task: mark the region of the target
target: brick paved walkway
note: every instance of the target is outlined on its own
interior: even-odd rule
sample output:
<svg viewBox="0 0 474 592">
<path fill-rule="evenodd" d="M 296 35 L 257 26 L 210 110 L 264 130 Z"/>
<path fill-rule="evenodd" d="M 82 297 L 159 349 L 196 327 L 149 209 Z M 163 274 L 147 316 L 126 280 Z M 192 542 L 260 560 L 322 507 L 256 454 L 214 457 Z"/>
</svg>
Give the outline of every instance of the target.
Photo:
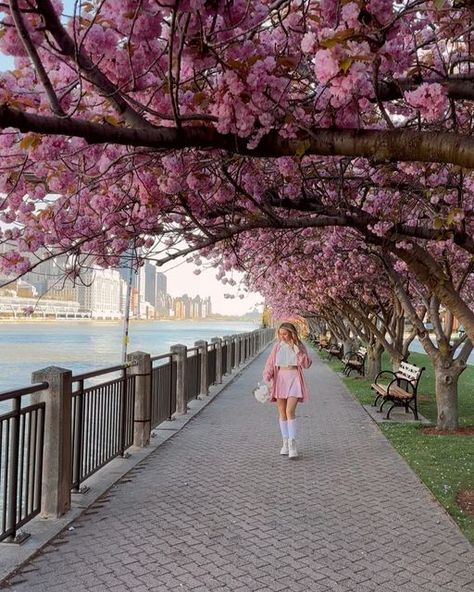
<svg viewBox="0 0 474 592">
<path fill-rule="evenodd" d="M 280 444 L 274 406 L 257 404 L 249 394 L 262 370 L 263 360 L 261 356 L 195 419 L 120 482 L 75 523 L 75 531 L 66 531 L 11 581 L 13 592 L 111 592 L 229 591 L 354 592 L 467 592 L 474 589 L 472 547 L 392 448 L 358 404 L 352 400 L 337 377 L 317 360 L 307 375 L 312 388 L 312 401 L 299 407 L 300 461 L 291 461 L 278 455 Z"/>
</svg>

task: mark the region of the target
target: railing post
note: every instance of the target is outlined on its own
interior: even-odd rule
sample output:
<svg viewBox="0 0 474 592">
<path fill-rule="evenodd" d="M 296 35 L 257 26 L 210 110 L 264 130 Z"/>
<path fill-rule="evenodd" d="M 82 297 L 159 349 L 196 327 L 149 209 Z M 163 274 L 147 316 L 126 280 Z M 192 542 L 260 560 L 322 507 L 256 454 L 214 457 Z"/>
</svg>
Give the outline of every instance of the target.
<svg viewBox="0 0 474 592">
<path fill-rule="evenodd" d="M 72 460 L 71 418 L 72 406 L 72 371 L 52 366 L 32 373 L 32 383 L 48 382 L 49 386 L 46 390 L 33 394 L 32 399 L 33 403 L 45 402 L 44 458 L 43 463 L 41 505 L 41 517 L 60 517 L 71 508 Z"/>
<path fill-rule="evenodd" d="M 150 355 L 144 352 L 138 351 L 130 353 L 127 357 L 127 361 L 132 364 L 129 372 L 130 376 L 135 376 L 135 395 L 134 418 L 134 428 L 133 445 L 137 447 L 145 447 L 149 444 L 151 429 L 151 367 L 152 367 Z"/>
<path fill-rule="evenodd" d="M 216 368 L 216 384 L 221 384 L 222 382 L 222 339 L 217 337 L 215 338 L 211 338 L 211 343 L 215 344 Z"/>
<path fill-rule="evenodd" d="M 176 377 L 176 413 L 179 415 L 183 415 L 187 413 L 186 382 L 185 383 L 186 372 L 187 350 L 187 346 L 180 344 L 171 346 L 170 350 L 177 362 Z"/>
<path fill-rule="evenodd" d="M 226 374 L 231 374 L 232 372 L 232 336 L 225 336 L 224 339 L 225 343 L 227 346 L 227 359 L 226 370 L 227 370 Z"/>
<path fill-rule="evenodd" d="M 233 336 L 234 341 L 235 345 L 235 349 L 234 366 L 236 369 L 240 364 L 240 337 L 238 334 Z"/>
<path fill-rule="evenodd" d="M 206 397 L 209 393 L 208 389 L 207 372 L 208 368 L 207 364 L 208 354 L 208 342 L 204 340 L 199 340 L 194 343 L 194 346 L 199 348 L 201 356 L 201 369 L 200 386 L 200 390 L 199 397 Z"/>
</svg>

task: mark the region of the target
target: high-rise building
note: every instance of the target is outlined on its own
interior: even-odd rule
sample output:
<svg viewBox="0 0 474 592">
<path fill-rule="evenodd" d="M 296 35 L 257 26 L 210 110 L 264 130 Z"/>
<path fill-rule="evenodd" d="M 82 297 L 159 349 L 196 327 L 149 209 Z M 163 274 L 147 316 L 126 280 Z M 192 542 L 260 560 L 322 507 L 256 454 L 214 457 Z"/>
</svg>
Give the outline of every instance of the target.
<svg viewBox="0 0 474 592">
<path fill-rule="evenodd" d="M 148 261 L 146 261 L 144 265 L 145 299 L 151 306 L 156 307 L 157 295 L 157 275 L 156 266 Z"/>
<path fill-rule="evenodd" d="M 206 318 L 210 316 L 212 313 L 211 299 L 212 298 L 208 297 L 202 301 L 202 318 Z"/>
<path fill-rule="evenodd" d="M 208 317 L 211 313 L 211 302 L 210 297 L 204 299 L 199 296 L 196 296 L 192 298 L 185 294 L 182 296 L 174 299 L 173 304 L 174 317 L 177 319 L 200 319 Z"/>
<path fill-rule="evenodd" d="M 67 255 L 59 255 L 55 257 L 44 261 L 38 265 L 31 271 L 26 273 L 22 279 L 35 287 L 38 292 L 39 296 L 45 295 L 48 291 L 52 289 L 58 292 L 63 286 L 66 275 L 68 259 Z M 34 266 L 35 260 L 45 258 L 50 255 L 46 251 L 42 250 L 29 258 Z"/>
<path fill-rule="evenodd" d="M 76 286 L 77 294 L 77 300 L 79 301 L 82 312 L 90 313 L 91 318 L 121 318 L 123 315 L 122 306 L 122 283 L 120 275 L 118 271 L 111 269 L 102 269 L 97 267 L 87 271 L 83 276 L 81 285 Z"/>
<path fill-rule="evenodd" d="M 200 296 L 197 296 L 192 299 L 191 306 L 191 318 L 196 319 L 202 318 L 202 300 Z"/>
<path fill-rule="evenodd" d="M 165 274 L 161 272 L 156 271 L 156 284 L 157 291 L 161 291 L 163 293 L 167 293 L 167 278 Z M 155 269 L 156 270 L 156 266 Z"/>
</svg>

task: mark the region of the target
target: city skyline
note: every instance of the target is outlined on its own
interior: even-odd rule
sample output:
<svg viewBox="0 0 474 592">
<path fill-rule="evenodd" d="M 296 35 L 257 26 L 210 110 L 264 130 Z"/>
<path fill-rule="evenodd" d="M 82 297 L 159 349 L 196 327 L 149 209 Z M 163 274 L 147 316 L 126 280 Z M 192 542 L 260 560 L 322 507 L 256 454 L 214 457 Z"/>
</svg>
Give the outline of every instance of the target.
<svg viewBox="0 0 474 592">
<path fill-rule="evenodd" d="M 215 277 L 217 272 L 215 268 L 201 266 L 199 275 L 194 274 L 195 265 L 187 262 L 183 259 L 178 259 L 172 267 L 160 269 L 168 277 L 168 290 L 170 294 L 175 295 L 187 293 L 192 296 L 198 293 L 202 296 L 208 296 L 212 297 L 213 312 L 219 314 L 241 316 L 256 308 L 261 308 L 263 298 L 260 294 L 251 292 L 246 294 L 242 299 L 238 297 L 238 287 L 244 275 L 234 271 L 232 276 L 236 283 L 236 286 L 225 285 Z M 235 298 L 226 298 L 224 294 L 233 294 Z"/>
<path fill-rule="evenodd" d="M 244 275 L 234 273 L 235 286 L 225 285 L 216 278 L 216 269 L 204 266 L 199 269 L 199 274 L 195 274 L 196 266 L 183 260 L 167 268 L 157 267 L 154 261 L 147 260 L 133 275 L 132 306 L 133 316 L 141 318 L 170 318 L 174 313 L 173 299 L 185 297 L 207 299 L 212 299 L 211 309 L 213 314 L 232 316 L 242 316 L 260 307 L 262 297 L 258 294 L 245 294 L 244 298 L 235 297 L 240 293 L 239 282 Z M 76 282 L 66 279 L 66 271 L 68 264 L 67 254 L 44 262 L 20 279 L 24 296 L 29 296 L 33 299 L 27 306 L 34 306 L 38 296 L 43 296 L 49 307 L 54 299 L 64 302 L 73 300 L 80 301 L 81 309 L 88 308 L 86 304 L 97 298 L 109 301 L 107 317 L 118 318 L 123 315 L 125 302 L 126 286 L 130 278 L 130 270 L 128 259 L 124 258 L 122 267 L 115 269 L 102 269 L 95 266 L 84 268 Z M 36 288 L 36 293 L 28 293 L 27 283 Z M 6 250 L 8 245 L 0 245 L 0 251 Z M 96 293 L 102 290 L 105 292 L 102 296 Z M 92 287 L 92 277 L 96 278 Z M 37 307 L 44 306 L 39 301 Z M 119 277 L 124 284 L 120 286 Z M 3 278 L 1 284 L 9 278 Z M 115 298 L 115 305 L 110 304 Z"/>
</svg>

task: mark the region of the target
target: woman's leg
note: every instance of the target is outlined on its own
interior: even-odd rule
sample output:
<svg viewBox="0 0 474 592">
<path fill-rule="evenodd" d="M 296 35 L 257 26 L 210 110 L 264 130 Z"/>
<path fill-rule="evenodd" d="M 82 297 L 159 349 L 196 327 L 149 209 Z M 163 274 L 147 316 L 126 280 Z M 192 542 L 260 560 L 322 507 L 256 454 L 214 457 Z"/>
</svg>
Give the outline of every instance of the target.
<svg viewBox="0 0 474 592">
<path fill-rule="evenodd" d="M 281 420 L 287 421 L 287 400 L 285 399 L 278 399 L 276 400 L 278 411 L 280 421 Z"/>
<path fill-rule="evenodd" d="M 288 431 L 289 453 L 289 458 L 296 458 L 298 455 L 295 442 L 296 438 L 296 408 L 299 400 L 295 397 L 291 397 L 287 399 L 286 411 Z"/>
<path fill-rule="evenodd" d="M 294 397 L 290 397 L 285 401 L 286 403 L 286 414 L 287 420 L 295 420 L 296 407 L 297 407 L 298 402 L 298 398 Z"/>
<path fill-rule="evenodd" d="M 277 399 L 277 405 L 279 417 L 279 422 L 283 443 L 280 454 L 284 455 L 288 454 L 288 428 L 287 413 L 286 409 L 287 405 L 287 400 L 283 399 Z"/>
</svg>

